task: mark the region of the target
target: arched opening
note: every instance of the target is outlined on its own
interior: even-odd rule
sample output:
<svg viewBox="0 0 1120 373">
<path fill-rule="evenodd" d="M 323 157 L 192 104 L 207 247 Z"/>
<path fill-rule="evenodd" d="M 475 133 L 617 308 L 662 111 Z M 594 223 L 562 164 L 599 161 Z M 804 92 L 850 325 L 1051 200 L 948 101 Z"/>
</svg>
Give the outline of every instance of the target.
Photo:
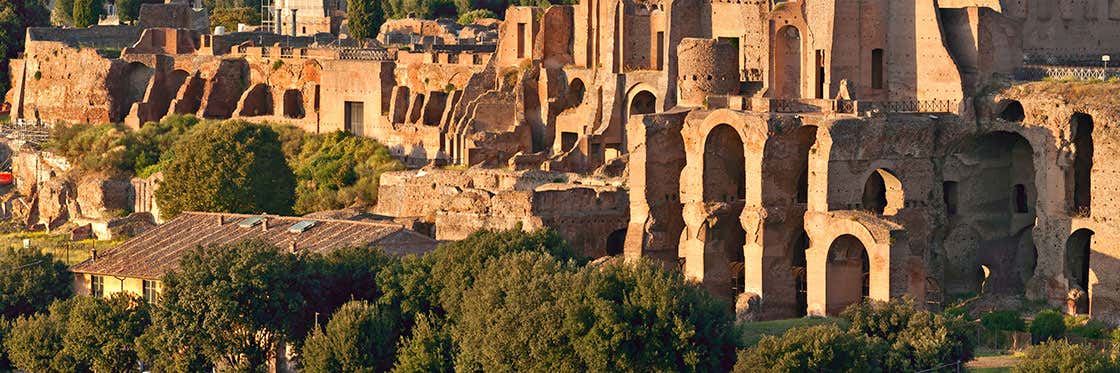
<svg viewBox="0 0 1120 373">
<path fill-rule="evenodd" d="M 625 241 L 626 237 L 627 229 L 623 228 L 615 231 L 609 234 L 606 241 L 606 251 L 608 256 L 618 256 L 623 254 Z"/>
<path fill-rule="evenodd" d="M 802 62 L 801 49 L 802 40 L 799 30 L 793 26 L 786 26 L 779 29 L 774 38 L 774 60 L 773 86 L 775 98 L 801 98 L 801 79 L 802 73 L 801 66 Z"/>
<path fill-rule="evenodd" d="M 1091 185 L 1091 175 L 1093 164 L 1094 145 L 1092 136 L 1094 124 L 1091 116 L 1081 113 L 1075 113 L 1070 121 L 1075 149 L 1073 190 L 1073 212 L 1079 216 L 1091 216 L 1091 200 L 1092 196 Z"/>
<path fill-rule="evenodd" d="M 703 165 L 703 183 L 704 187 L 703 194 L 705 202 L 729 202 L 745 199 L 745 158 L 743 144 L 737 131 L 728 124 L 720 124 L 710 131 L 705 141 Z"/>
<path fill-rule="evenodd" d="M 1033 276 L 1037 258 L 1033 237 L 1036 210 L 1034 203 L 1037 194 L 1033 150 L 1027 139 L 1017 133 L 998 131 L 982 135 L 946 163 L 946 171 L 957 181 L 959 201 L 954 219 L 955 231 L 972 230 L 969 240 L 945 241 L 946 259 L 957 272 L 985 266 L 990 271 L 984 283 L 983 291 L 987 293 L 1018 295 L 1023 293 L 1025 283 Z M 970 289 L 981 290 L 980 284 L 965 275 L 946 279 L 947 288 L 962 290 Z"/>
<path fill-rule="evenodd" d="M 1076 289 L 1082 291 L 1082 296 L 1075 299 L 1075 306 L 1077 314 L 1085 314 L 1089 312 L 1089 278 L 1092 238 L 1094 234 L 1093 230 L 1085 229 L 1079 229 L 1072 234 L 1068 239 L 1066 243 L 1066 268 L 1065 272 L 1069 283 L 1069 288 L 1072 290 Z"/>
<path fill-rule="evenodd" d="M 1002 108 L 999 113 L 999 118 L 1005 121 L 1012 122 L 1022 122 L 1025 118 L 1025 112 L 1021 103 L 1016 100 L 1007 100 L 1001 104 Z"/>
<path fill-rule="evenodd" d="M 122 96 L 116 96 L 121 98 L 116 117 L 112 118 L 113 121 L 118 122 L 123 121 L 131 110 L 133 104 L 144 101 L 143 100 L 149 84 L 154 74 L 154 70 L 144 64 L 137 62 L 131 62 L 126 67 L 125 74 L 123 83 L 123 87 L 117 90 Z"/>
<path fill-rule="evenodd" d="M 811 149 L 815 143 L 817 126 L 805 126 L 797 129 L 797 139 L 798 143 L 797 162 L 801 169 L 797 179 L 795 203 L 806 204 L 808 199 L 809 171 L 809 157 Z"/>
<path fill-rule="evenodd" d="M 245 95 L 240 109 L 239 115 L 245 117 L 268 115 L 272 115 L 272 103 L 271 94 L 268 86 L 261 84 L 257 84 L 250 89 Z"/>
<path fill-rule="evenodd" d="M 794 316 L 801 317 L 807 315 L 807 309 L 808 305 L 807 296 L 807 265 L 806 252 L 810 246 L 810 239 L 805 231 L 801 229 L 790 250 L 791 266 L 790 270 L 794 280 L 795 292 Z"/>
<path fill-rule="evenodd" d="M 870 282 L 870 263 L 867 251 L 863 244 L 857 237 L 850 235 L 842 235 L 831 243 L 827 256 L 826 279 L 827 314 L 832 315 L 837 315 L 850 305 L 861 302 L 865 298 L 869 296 Z"/>
<path fill-rule="evenodd" d="M 178 99 L 171 111 L 176 114 L 194 114 L 198 112 L 201 105 L 201 101 L 204 91 L 205 80 L 197 75 L 193 75 L 188 78 L 184 84 L 184 87 L 180 88 L 181 94 L 177 94 L 176 99 Z"/>
<path fill-rule="evenodd" d="M 893 215 L 904 206 L 904 198 L 902 186 L 898 178 L 888 171 L 882 169 L 878 169 L 870 174 L 864 186 L 862 202 L 862 205 L 865 210 L 882 215 Z"/>
<path fill-rule="evenodd" d="M 301 91 L 296 89 L 287 89 L 283 95 L 283 112 L 285 117 L 290 118 L 303 118 L 305 115 L 303 105 L 303 96 Z"/>
<path fill-rule="evenodd" d="M 580 105 L 584 98 L 585 90 L 585 86 L 581 79 L 577 78 L 572 80 L 567 89 L 566 98 L 567 108 L 576 107 Z"/>
<path fill-rule="evenodd" d="M 629 107 L 628 115 L 632 115 L 651 114 L 656 112 L 656 97 L 650 91 L 643 90 L 635 95 L 631 100 Z"/>
<path fill-rule="evenodd" d="M 708 221 L 710 225 L 704 238 L 705 246 L 705 269 L 704 282 L 709 291 L 718 296 L 732 299 L 744 291 L 745 279 L 745 261 L 744 248 L 746 241 L 746 235 L 739 218 L 742 207 L 730 208 L 722 209 L 714 214 Z"/>
</svg>

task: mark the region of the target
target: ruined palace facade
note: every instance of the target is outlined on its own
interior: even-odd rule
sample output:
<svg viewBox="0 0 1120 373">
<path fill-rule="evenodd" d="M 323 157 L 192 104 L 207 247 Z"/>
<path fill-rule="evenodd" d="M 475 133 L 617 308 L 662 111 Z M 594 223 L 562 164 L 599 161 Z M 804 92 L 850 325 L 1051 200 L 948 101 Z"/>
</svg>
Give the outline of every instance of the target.
<svg viewBox="0 0 1120 373">
<path fill-rule="evenodd" d="M 953 295 L 979 293 L 1044 300 L 1107 322 L 1120 323 L 1120 207 L 1114 199 L 1120 156 L 1114 146 L 1120 105 L 1108 98 L 1115 83 L 1039 81 L 1039 72 L 1070 71 L 1077 77 L 1120 76 L 1120 70 L 1089 66 L 1105 54 L 1120 55 L 1120 7 L 1107 0 L 786 0 L 584 0 L 573 6 L 511 7 L 497 26 L 497 43 L 439 43 L 382 49 L 327 48 L 309 40 L 254 34 L 209 35 L 173 25 L 134 31 L 137 40 L 117 58 L 106 58 L 52 31 L 31 31 L 25 58 L 13 61 L 13 116 L 56 122 L 124 121 L 136 127 L 170 113 L 287 122 L 313 132 L 343 130 L 377 139 L 418 170 L 386 174 L 376 212 L 430 223 L 437 238 L 456 240 L 475 228 L 555 227 L 588 255 L 617 254 L 660 261 L 732 300 L 745 318 L 770 319 L 836 313 L 855 301 L 907 296 L 935 306 Z M 483 40 L 485 25 L 476 25 L 448 40 Z M 462 170 L 439 170 L 442 165 L 467 166 Z"/>
</svg>

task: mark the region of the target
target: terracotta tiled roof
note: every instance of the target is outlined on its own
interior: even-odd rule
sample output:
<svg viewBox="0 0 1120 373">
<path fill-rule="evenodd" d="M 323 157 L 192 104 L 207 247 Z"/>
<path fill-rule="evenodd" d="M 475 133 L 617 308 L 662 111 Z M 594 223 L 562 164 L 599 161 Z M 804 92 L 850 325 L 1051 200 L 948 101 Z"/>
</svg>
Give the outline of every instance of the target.
<svg viewBox="0 0 1120 373">
<path fill-rule="evenodd" d="M 327 252 L 339 248 L 373 244 L 394 255 L 419 254 L 433 249 L 438 242 L 428 237 L 394 224 L 266 215 L 220 214 L 216 213 L 185 212 L 170 221 L 149 230 L 103 253 L 98 253 L 98 257 L 78 264 L 71 268 L 72 272 L 132 278 L 158 279 L 165 273 L 177 268 L 179 258 L 189 250 L 199 246 L 234 243 L 247 239 L 261 239 L 283 249 L 290 249 L 293 241 L 297 250 L 311 252 Z M 314 225 L 301 233 L 290 232 L 289 228 L 302 221 L 313 221 Z M 242 220 L 253 217 L 264 217 L 261 222 L 246 228 L 239 225 Z"/>
</svg>

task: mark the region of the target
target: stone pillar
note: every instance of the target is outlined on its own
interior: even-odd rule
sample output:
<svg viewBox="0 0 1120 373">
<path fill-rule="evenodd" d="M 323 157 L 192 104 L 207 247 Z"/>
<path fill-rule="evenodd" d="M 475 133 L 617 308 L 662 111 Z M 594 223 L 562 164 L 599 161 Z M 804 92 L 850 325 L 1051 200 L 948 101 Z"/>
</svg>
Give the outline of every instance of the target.
<svg viewBox="0 0 1120 373">
<path fill-rule="evenodd" d="M 288 10 L 290 11 L 291 21 L 291 36 L 297 36 L 297 21 L 296 23 L 297 15 L 297 9 L 293 9 Z"/>
<path fill-rule="evenodd" d="M 281 8 L 277 7 L 274 11 L 273 20 L 274 18 L 274 33 L 279 34 L 277 35 L 282 35 L 282 27 Z"/>
</svg>

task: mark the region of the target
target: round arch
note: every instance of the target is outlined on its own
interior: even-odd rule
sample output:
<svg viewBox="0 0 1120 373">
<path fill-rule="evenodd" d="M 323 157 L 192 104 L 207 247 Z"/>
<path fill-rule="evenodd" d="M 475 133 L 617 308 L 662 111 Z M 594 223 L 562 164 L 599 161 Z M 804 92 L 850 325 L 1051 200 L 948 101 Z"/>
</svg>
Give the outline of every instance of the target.
<svg viewBox="0 0 1120 373">
<path fill-rule="evenodd" d="M 628 88 L 626 96 L 625 117 L 643 114 L 649 114 L 657 112 L 662 100 L 654 94 L 657 90 L 653 87 L 645 83 L 639 83 Z"/>
<path fill-rule="evenodd" d="M 885 215 L 890 216 L 896 214 L 900 209 L 904 207 L 905 201 L 904 189 L 900 180 L 894 173 L 886 169 L 881 168 L 872 171 L 865 179 L 862 200 L 862 205 L 865 210 L 881 215 Z"/>
<path fill-rule="evenodd" d="M 1090 277 L 1092 243 L 1095 232 L 1087 228 L 1082 228 L 1073 232 L 1066 241 L 1065 262 L 1065 273 L 1071 291 L 1075 289 L 1081 292 L 1082 296 L 1074 299 L 1074 309 L 1079 314 L 1089 313 Z"/>
<path fill-rule="evenodd" d="M 795 25 L 784 25 L 776 30 L 772 38 L 773 42 L 773 64 L 772 81 L 773 97 L 778 98 L 793 99 L 802 97 L 802 86 L 803 36 L 799 28 Z"/>
<path fill-rule="evenodd" d="M 746 163 L 742 139 L 734 128 L 727 124 L 720 124 L 707 133 L 704 144 L 703 169 L 703 201 L 708 202 L 731 202 L 746 199 L 746 175 L 745 171 Z"/>
<path fill-rule="evenodd" d="M 829 246 L 826 259 L 826 288 L 827 308 L 826 312 L 830 315 L 837 315 L 850 305 L 858 303 L 870 296 L 870 257 L 867 248 L 858 237 L 848 234 L 844 234 L 833 240 Z"/>
</svg>

